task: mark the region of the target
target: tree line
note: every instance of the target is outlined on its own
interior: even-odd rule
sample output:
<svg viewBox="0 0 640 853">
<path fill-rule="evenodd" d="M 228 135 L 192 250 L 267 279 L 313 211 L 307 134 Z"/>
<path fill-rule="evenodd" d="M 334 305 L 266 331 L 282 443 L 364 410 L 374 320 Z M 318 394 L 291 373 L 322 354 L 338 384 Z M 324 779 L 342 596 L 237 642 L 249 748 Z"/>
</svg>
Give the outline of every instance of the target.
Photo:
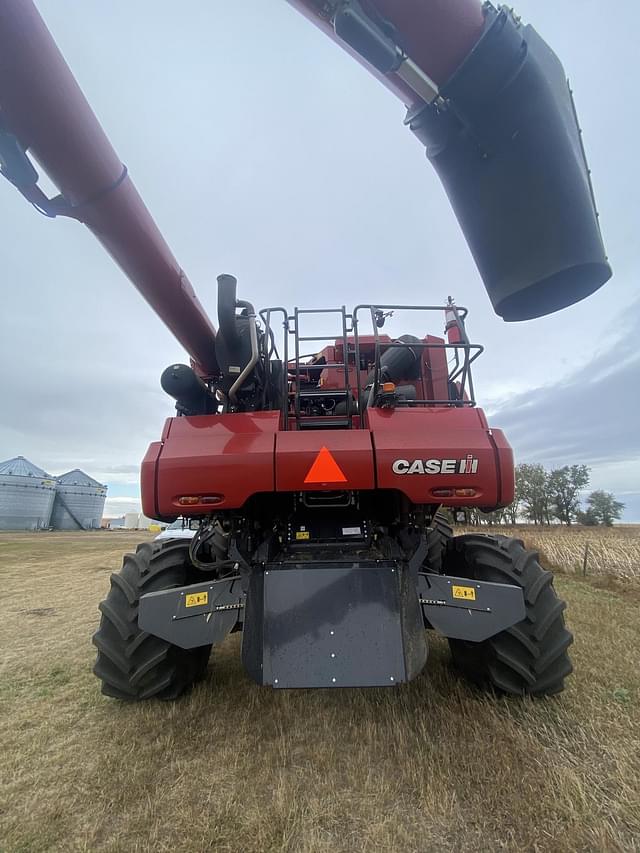
<svg viewBox="0 0 640 853">
<path fill-rule="evenodd" d="M 602 490 L 592 491 L 586 498 L 584 506 L 581 501 L 581 494 L 590 482 L 590 468 L 585 465 L 573 465 L 547 470 L 542 464 L 524 464 L 516 466 L 516 480 L 515 499 L 509 507 L 489 513 L 483 513 L 478 510 L 471 510 L 467 513 L 470 524 L 516 524 L 521 519 L 537 525 L 549 525 L 557 522 L 569 526 L 574 523 L 590 526 L 611 526 L 615 520 L 620 519 L 625 505 L 616 499 L 613 493 Z"/>
</svg>

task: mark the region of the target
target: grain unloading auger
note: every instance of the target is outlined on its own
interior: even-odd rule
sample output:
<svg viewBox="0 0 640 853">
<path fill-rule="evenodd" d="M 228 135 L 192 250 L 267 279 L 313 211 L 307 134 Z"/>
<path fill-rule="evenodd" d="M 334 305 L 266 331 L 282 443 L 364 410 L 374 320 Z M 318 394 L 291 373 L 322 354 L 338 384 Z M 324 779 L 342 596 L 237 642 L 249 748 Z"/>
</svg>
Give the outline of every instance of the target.
<svg viewBox="0 0 640 853">
<path fill-rule="evenodd" d="M 212 645 L 240 629 L 246 670 L 259 683 L 282 687 L 394 685 L 414 678 L 427 657 L 426 626 L 448 636 L 455 664 L 472 680 L 510 693 L 544 695 L 560 691 L 571 666 L 566 652 L 571 640 L 550 575 L 516 539 L 475 535 L 454 537 L 438 508 L 505 507 L 513 498 L 513 458 L 507 441 L 476 406 L 470 368 L 482 348 L 470 342 L 465 327 L 466 310 L 450 302 L 443 306 L 361 305 L 352 310 L 256 309 L 237 297 L 234 277 L 219 276 L 217 335 L 30 0 L 3 0 L 0 4 L 0 164 L 2 173 L 42 214 L 74 217 L 90 228 L 190 354 L 192 365 L 173 365 L 162 375 L 163 388 L 176 399 L 177 417 L 170 419 L 142 462 L 142 497 L 145 514 L 168 520 L 180 515 L 201 520 L 193 540 L 141 545 L 113 578 L 94 640 L 99 652 L 95 669 L 105 693 L 122 699 L 175 698 L 204 674 Z M 596 290 L 610 277 L 574 106 L 561 64 L 544 41 L 509 10 L 473 0 L 290 1 L 349 52 L 408 106 L 407 120 L 442 180 L 496 312 L 506 320 L 530 319 L 570 305 Z M 445 337 L 389 336 L 382 331 L 390 313 L 405 310 L 445 322 Z M 31 153 L 61 192 L 51 200 L 41 191 Z M 338 332 L 317 331 L 321 321 L 337 323 Z"/>
</svg>

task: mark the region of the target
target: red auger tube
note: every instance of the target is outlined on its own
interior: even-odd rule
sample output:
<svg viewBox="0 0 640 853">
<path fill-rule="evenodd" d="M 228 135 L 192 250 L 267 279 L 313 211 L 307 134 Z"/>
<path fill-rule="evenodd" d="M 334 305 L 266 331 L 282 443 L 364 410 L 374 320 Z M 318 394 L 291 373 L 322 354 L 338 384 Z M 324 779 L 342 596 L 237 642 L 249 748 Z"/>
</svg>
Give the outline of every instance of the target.
<svg viewBox="0 0 640 853">
<path fill-rule="evenodd" d="M 378 13 L 395 27 L 403 46 L 411 60 L 438 85 L 445 83 L 465 59 L 482 35 L 485 25 L 485 18 L 480 0 L 370 0 L 361 3 L 364 11 Z M 323 0 L 286 0 L 290 3 L 363 65 L 410 108 L 418 105 L 421 101 L 415 91 L 395 72 L 381 73 L 336 35 L 327 8 L 332 10 L 340 4 L 334 2 L 329 4 Z"/>
<path fill-rule="evenodd" d="M 33 3 L 29 0 L 2 0 L 0 7 L 0 117 L 4 126 L 38 162 L 60 191 L 62 197 L 49 206 L 49 211 L 71 216 L 87 225 L 204 373 L 214 373 L 217 368 L 215 357 L 215 330 L 195 294 L 192 286 L 171 252 L 94 114 Z M 39 192 L 37 187 L 27 187 L 24 193 L 28 198 Z"/>
</svg>

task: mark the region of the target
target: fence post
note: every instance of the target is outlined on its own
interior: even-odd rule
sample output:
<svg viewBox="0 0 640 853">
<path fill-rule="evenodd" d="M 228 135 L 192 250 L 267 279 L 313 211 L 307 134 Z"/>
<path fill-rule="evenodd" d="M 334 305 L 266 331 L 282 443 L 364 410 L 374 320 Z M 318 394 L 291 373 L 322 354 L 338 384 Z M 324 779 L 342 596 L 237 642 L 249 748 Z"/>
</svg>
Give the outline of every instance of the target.
<svg viewBox="0 0 640 853">
<path fill-rule="evenodd" d="M 583 561 L 583 568 L 582 573 L 585 577 L 587 573 L 588 562 L 589 550 L 589 541 L 587 540 L 585 547 Z"/>
</svg>

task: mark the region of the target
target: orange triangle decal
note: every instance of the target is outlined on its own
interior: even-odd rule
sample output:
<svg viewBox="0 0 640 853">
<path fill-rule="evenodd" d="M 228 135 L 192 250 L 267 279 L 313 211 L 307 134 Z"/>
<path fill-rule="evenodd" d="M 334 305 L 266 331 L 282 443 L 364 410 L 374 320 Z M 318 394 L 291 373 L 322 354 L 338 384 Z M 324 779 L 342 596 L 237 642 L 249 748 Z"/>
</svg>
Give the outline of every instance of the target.
<svg viewBox="0 0 640 853">
<path fill-rule="evenodd" d="M 343 472 L 328 449 L 323 446 L 320 450 L 304 481 L 305 484 L 346 483 L 347 479 Z"/>
</svg>

